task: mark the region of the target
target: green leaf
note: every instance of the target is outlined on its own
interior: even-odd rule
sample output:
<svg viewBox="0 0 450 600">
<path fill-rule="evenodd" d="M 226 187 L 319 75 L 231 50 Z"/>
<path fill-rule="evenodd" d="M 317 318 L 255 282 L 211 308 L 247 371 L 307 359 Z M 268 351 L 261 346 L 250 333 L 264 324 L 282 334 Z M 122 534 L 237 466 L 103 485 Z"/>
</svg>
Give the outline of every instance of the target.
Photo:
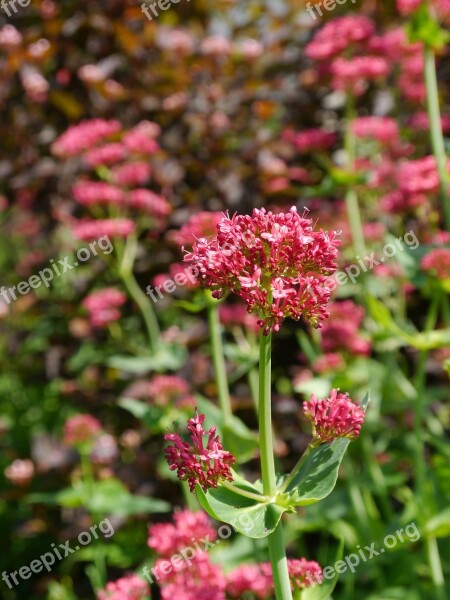
<svg viewBox="0 0 450 600">
<path fill-rule="evenodd" d="M 296 506 L 300 506 L 312 504 L 324 498 L 330 494 L 334 488 L 337 480 L 339 468 L 346 450 L 351 440 L 344 438 L 334 440 L 331 444 L 325 444 L 313 449 L 302 466 L 284 492 L 289 495 L 289 504 Z"/>
<path fill-rule="evenodd" d="M 273 503 L 264 503 L 244 497 L 222 486 L 215 489 L 210 489 L 205 493 L 198 484 L 196 490 L 197 497 L 202 508 L 214 519 L 227 523 L 240 533 L 251 538 L 264 538 L 274 531 L 283 513 L 288 509 Z M 233 483 L 237 487 L 258 494 L 258 490 L 249 484 Z"/>
<path fill-rule="evenodd" d="M 176 371 L 184 364 L 186 356 L 186 350 L 180 346 L 176 345 L 165 345 L 158 348 L 157 352 L 153 355 L 135 357 L 119 355 L 111 357 L 107 360 L 107 366 L 135 374 L 145 374 L 152 371 Z"/>
<path fill-rule="evenodd" d="M 87 507 L 90 512 L 100 514 L 112 514 L 124 517 L 135 514 L 141 514 L 159 512 L 166 512 L 170 511 L 171 507 L 169 503 L 165 501 L 143 496 L 133 496 L 122 483 L 115 479 L 110 479 L 94 483 L 92 493 L 87 503 Z"/>
<path fill-rule="evenodd" d="M 327 600 L 329 599 L 337 583 L 339 574 L 335 571 L 332 580 L 326 580 L 319 586 L 315 586 L 304 590 L 301 596 L 302 600 Z M 342 560 L 344 547 L 344 540 L 341 539 L 334 558 L 331 564 L 336 564 L 338 561 Z"/>
<path fill-rule="evenodd" d="M 446 509 L 431 518 L 425 525 L 422 530 L 422 534 L 426 536 L 430 536 L 439 538 L 444 537 L 450 536 L 450 508 L 446 508 Z"/>
</svg>

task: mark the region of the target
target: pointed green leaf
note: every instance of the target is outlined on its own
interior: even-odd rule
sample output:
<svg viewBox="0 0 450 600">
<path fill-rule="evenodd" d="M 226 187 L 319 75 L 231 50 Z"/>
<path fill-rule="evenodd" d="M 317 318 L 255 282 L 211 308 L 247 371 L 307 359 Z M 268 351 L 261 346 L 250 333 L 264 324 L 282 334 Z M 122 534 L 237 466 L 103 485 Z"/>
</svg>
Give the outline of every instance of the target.
<svg viewBox="0 0 450 600">
<path fill-rule="evenodd" d="M 215 489 L 210 489 L 205 493 L 198 484 L 196 490 L 198 500 L 202 507 L 213 519 L 227 523 L 240 533 L 251 538 L 263 538 L 269 535 L 276 527 L 283 513 L 288 509 L 272 503 L 262 503 L 242 496 L 222 486 Z M 234 484 L 238 487 L 258 494 L 258 490 L 249 484 Z"/>
</svg>

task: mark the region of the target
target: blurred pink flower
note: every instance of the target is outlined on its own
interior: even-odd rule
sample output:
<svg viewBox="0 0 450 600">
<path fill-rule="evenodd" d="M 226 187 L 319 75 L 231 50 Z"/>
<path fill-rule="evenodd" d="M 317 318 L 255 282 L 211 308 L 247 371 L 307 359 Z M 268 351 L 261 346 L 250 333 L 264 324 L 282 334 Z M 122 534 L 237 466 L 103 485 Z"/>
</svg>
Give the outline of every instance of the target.
<svg viewBox="0 0 450 600">
<path fill-rule="evenodd" d="M 97 600 L 147 600 L 150 596 L 150 589 L 148 583 L 144 581 L 138 576 L 134 574 L 129 574 L 113 582 L 109 582 L 105 587 L 97 592 Z"/>
<path fill-rule="evenodd" d="M 115 120 L 107 121 L 103 119 L 90 119 L 71 126 L 60 136 L 54 142 L 51 149 L 54 154 L 60 157 L 65 157 L 74 156 L 93 147 L 101 141 L 119 132 L 121 128 L 119 121 Z"/>
<path fill-rule="evenodd" d="M 201 511 L 194 512 L 186 509 L 176 512 L 173 517 L 173 523 L 159 523 L 150 526 L 148 530 L 149 535 L 147 544 L 151 548 L 161 557 L 169 558 L 172 555 L 190 544 L 193 540 L 200 540 L 203 538 L 207 538 L 213 542 L 217 539 L 217 532 L 211 525 L 207 515 Z"/>
<path fill-rule="evenodd" d="M 80 444 L 93 442 L 101 431 L 101 423 L 95 418 L 88 414 L 79 414 L 72 417 L 68 418 L 64 425 L 63 440 L 66 445 L 73 446 Z"/>
<path fill-rule="evenodd" d="M 72 223 L 71 228 L 73 236 L 77 239 L 85 241 L 93 241 L 105 236 L 110 237 L 126 237 L 135 231 L 136 227 L 135 223 L 128 219 L 117 219 L 93 220 L 86 219 Z"/>
<path fill-rule="evenodd" d="M 28 459 L 15 459 L 9 466 L 5 468 L 4 473 L 5 477 L 12 483 L 16 485 L 25 485 L 29 483 L 33 477 L 35 473 L 35 469 L 34 465 L 32 461 Z"/>
<path fill-rule="evenodd" d="M 82 305 L 89 313 L 90 322 L 95 327 L 104 327 L 111 323 L 120 319 L 121 314 L 117 309 L 126 302 L 126 295 L 114 288 L 105 288 L 89 294 L 83 301 Z"/>
</svg>

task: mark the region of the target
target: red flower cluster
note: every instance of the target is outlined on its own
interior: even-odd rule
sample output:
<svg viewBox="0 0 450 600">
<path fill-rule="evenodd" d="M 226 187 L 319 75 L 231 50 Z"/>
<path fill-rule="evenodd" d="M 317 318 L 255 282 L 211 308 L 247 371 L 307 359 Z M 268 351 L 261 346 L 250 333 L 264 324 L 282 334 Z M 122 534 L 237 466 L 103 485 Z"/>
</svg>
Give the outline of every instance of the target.
<svg viewBox="0 0 450 600">
<path fill-rule="evenodd" d="M 129 574 L 113 582 L 109 582 L 104 589 L 99 590 L 97 593 L 97 600 L 145 600 L 150 597 L 150 590 L 149 585 L 138 576 L 134 574 Z"/>
<path fill-rule="evenodd" d="M 135 231 L 136 227 L 135 223 L 131 220 L 127 219 L 100 219 L 96 220 L 84 219 L 73 223 L 71 227 L 72 235 L 77 239 L 85 241 L 91 241 L 99 239 L 101 237 L 114 237 L 125 238 Z"/>
<path fill-rule="evenodd" d="M 301 317 L 315 327 L 320 327 L 320 322 L 329 315 L 325 308 L 329 299 L 333 284 L 330 276 L 336 269 L 337 248 L 340 243 L 335 232 L 314 231 L 312 220 L 298 214 L 293 206 L 288 213 L 274 214 L 264 209 L 254 209 L 252 216 L 244 215 L 224 216 L 218 225 L 218 236 L 212 240 L 201 238 L 194 243 L 193 250 L 185 254 L 185 261 L 194 263 L 200 272 L 199 279 L 203 286 L 212 289 L 214 297 L 220 298 L 231 292 L 241 297 L 247 304 L 248 311 L 257 315 L 266 335 L 272 331 L 279 331 L 282 322 L 287 316 L 297 320 Z"/>
<path fill-rule="evenodd" d="M 366 340 L 362 338 L 358 331 L 364 317 L 364 309 L 350 300 L 333 303 L 330 307 L 330 318 L 325 322 L 321 332 L 323 349 L 327 353 L 332 353 L 344 350 L 355 355 L 367 355 L 370 351 L 370 343 Z"/>
<path fill-rule="evenodd" d="M 330 394 L 330 397 L 319 401 L 313 393 L 310 400 L 303 403 L 303 414 L 311 421 L 313 428 L 314 441 L 320 443 L 331 442 L 337 438 L 343 438 L 356 439 L 359 435 L 365 416 L 364 410 L 352 401 L 347 394 L 340 393 L 339 390 L 333 389 Z"/>
<path fill-rule="evenodd" d="M 173 446 L 168 446 L 165 451 L 165 456 L 171 470 L 177 470 L 178 479 L 188 481 L 191 492 L 193 492 L 197 483 L 205 490 L 212 487 L 216 488 L 218 483 L 222 479 L 233 481 L 230 468 L 235 463 L 235 457 L 227 451 L 223 450 L 220 438 L 216 434 L 216 428 L 212 427 L 207 431 L 202 427 L 205 420 L 205 414 L 198 415 L 196 410 L 196 416 L 188 420 L 188 428 L 190 432 L 191 444 L 184 442 L 178 434 L 173 433 L 165 435 L 165 439 L 173 442 Z M 205 447 L 203 438 L 205 435 L 207 439 Z"/>
<path fill-rule="evenodd" d="M 304 558 L 299 559 L 288 559 L 288 569 L 292 587 L 294 591 L 303 589 L 322 583 L 323 577 L 322 570 L 318 563 L 314 561 L 309 561 Z"/>
</svg>

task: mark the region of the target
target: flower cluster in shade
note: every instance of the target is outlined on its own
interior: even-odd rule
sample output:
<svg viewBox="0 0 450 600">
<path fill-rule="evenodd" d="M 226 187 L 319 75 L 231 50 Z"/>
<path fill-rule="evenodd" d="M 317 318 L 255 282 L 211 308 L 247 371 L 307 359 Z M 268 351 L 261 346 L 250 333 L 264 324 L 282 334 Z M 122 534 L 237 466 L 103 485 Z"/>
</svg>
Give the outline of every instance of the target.
<svg viewBox="0 0 450 600">
<path fill-rule="evenodd" d="M 361 336 L 359 329 L 364 317 L 364 308 L 349 300 L 338 302 L 334 302 L 329 308 L 330 316 L 324 324 L 321 333 L 323 350 L 327 353 L 333 353 L 341 351 L 347 352 L 353 355 L 360 355 L 365 356 L 369 354 L 370 350 L 370 343 Z"/>
<path fill-rule="evenodd" d="M 151 220 L 152 227 L 157 229 L 161 228 L 172 209 L 170 203 L 162 196 L 146 187 L 152 177 L 153 171 L 150 159 L 160 148 L 156 139 L 162 131 L 158 125 L 149 121 L 142 121 L 126 132 L 117 120 L 91 119 L 69 127 L 52 145 L 52 152 L 62 160 L 77 156 L 81 158 L 86 169 L 102 176 L 106 181 L 97 181 L 92 173 L 76 182 L 72 189 L 72 195 L 78 205 L 87 209 L 96 209 L 95 219 L 72 219 L 70 225 L 75 238 L 83 240 L 92 240 L 104 235 L 115 237 L 126 237 L 136 230 L 135 212 L 138 211 Z M 105 219 L 98 211 L 103 207 L 108 211 L 120 209 L 121 217 Z"/>
<path fill-rule="evenodd" d="M 72 417 L 68 418 L 64 425 L 63 438 L 64 443 L 69 446 L 76 446 L 82 444 L 91 443 L 100 435 L 102 428 L 100 422 L 94 417 L 88 414 L 79 414 Z"/>
<path fill-rule="evenodd" d="M 212 427 L 208 430 L 204 429 L 203 424 L 206 416 L 197 412 L 194 418 L 189 419 L 187 427 L 190 434 L 190 443 L 183 440 L 178 433 L 170 433 L 165 435 L 165 439 L 173 443 L 165 449 L 165 456 L 171 470 L 176 470 L 178 478 L 183 481 L 188 481 L 191 492 L 194 492 L 197 482 L 205 490 L 216 487 L 221 480 L 232 481 L 231 467 L 235 461 L 235 457 L 223 448 L 220 438 L 216 433 L 216 428 Z"/>
<path fill-rule="evenodd" d="M 403 16 L 408 17 L 414 14 L 419 8 L 425 4 L 424 0 L 396 0 L 396 6 L 399 13 Z M 450 16 L 450 4 L 449 0 L 431 0 L 429 4 L 432 7 L 439 19 L 448 24 Z"/>
<path fill-rule="evenodd" d="M 302 318 L 315 327 L 320 327 L 321 321 L 328 316 L 326 308 L 333 286 L 331 275 L 335 272 L 338 245 L 337 232 L 314 231 L 312 219 L 300 215 L 293 206 L 289 212 L 275 214 L 264 209 L 254 209 L 252 215 L 223 216 L 217 227 L 218 233 L 214 239 L 201 238 L 195 241 L 192 251 L 185 254 L 185 261 L 195 264 L 199 271 L 199 280 L 204 287 L 211 289 L 215 298 L 221 298 L 230 293 L 238 295 L 247 305 L 248 312 L 258 315 L 258 325 L 263 328 L 265 334 L 278 331 L 284 319 L 288 317 L 298 320 Z"/>
<path fill-rule="evenodd" d="M 111 323 L 120 319 L 121 314 L 118 309 L 126 302 L 126 297 L 124 293 L 114 288 L 105 288 L 91 293 L 83 300 L 82 305 L 88 312 L 91 323 L 93 327 L 104 327 Z"/>
<path fill-rule="evenodd" d="M 272 600 L 274 589 L 271 565 L 267 562 L 256 564 L 244 564 L 225 574 L 218 565 L 212 563 L 207 551 L 202 548 L 201 540 L 206 539 L 215 544 L 219 543 L 217 533 L 203 512 L 192 512 L 187 509 L 174 513 L 173 523 L 159 523 L 149 527 L 148 545 L 156 554 L 158 558 L 155 565 L 160 573 L 165 573 L 164 564 L 187 547 L 195 549 L 195 555 L 189 563 L 185 561 L 158 580 L 162 600 L 171 600 L 175 597 L 179 600 L 242 600 L 247 598 L 257 600 Z M 321 583 L 323 578 L 321 569 L 317 562 L 300 559 L 288 559 L 288 568 L 293 591 L 301 590 Z"/>
<path fill-rule="evenodd" d="M 450 248 L 437 248 L 432 250 L 422 258 L 421 263 L 422 269 L 432 274 L 440 280 L 450 280 Z"/>
<path fill-rule="evenodd" d="M 135 574 L 129 574 L 113 582 L 108 582 L 105 587 L 97 592 L 97 600 L 147 600 L 150 596 L 150 589 L 148 583 Z"/>
<path fill-rule="evenodd" d="M 134 381 L 123 392 L 124 397 L 142 400 L 150 404 L 162 407 L 170 407 L 174 406 L 178 408 L 195 408 L 195 400 L 190 391 L 189 383 L 181 377 L 174 375 L 154 375 L 151 379 Z"/>
<path fill-rule="evenodd" d="M 352 401 L 347 394 L 340 393 L 337 389 L 331 390 L 329 398 L 321 400 L 317 399 L 315 395 L 311 395 L 310 400 L 303 403 L 303 413 L 311 422 L 313 429 L 314 443 L 318 444 L 323 443 L 330 443 L 337 438 L 344 438 L 355 439 L 359 436 L 361 428 L 365 418 L 365 413 L 363 409 Z"/>
</svg>

